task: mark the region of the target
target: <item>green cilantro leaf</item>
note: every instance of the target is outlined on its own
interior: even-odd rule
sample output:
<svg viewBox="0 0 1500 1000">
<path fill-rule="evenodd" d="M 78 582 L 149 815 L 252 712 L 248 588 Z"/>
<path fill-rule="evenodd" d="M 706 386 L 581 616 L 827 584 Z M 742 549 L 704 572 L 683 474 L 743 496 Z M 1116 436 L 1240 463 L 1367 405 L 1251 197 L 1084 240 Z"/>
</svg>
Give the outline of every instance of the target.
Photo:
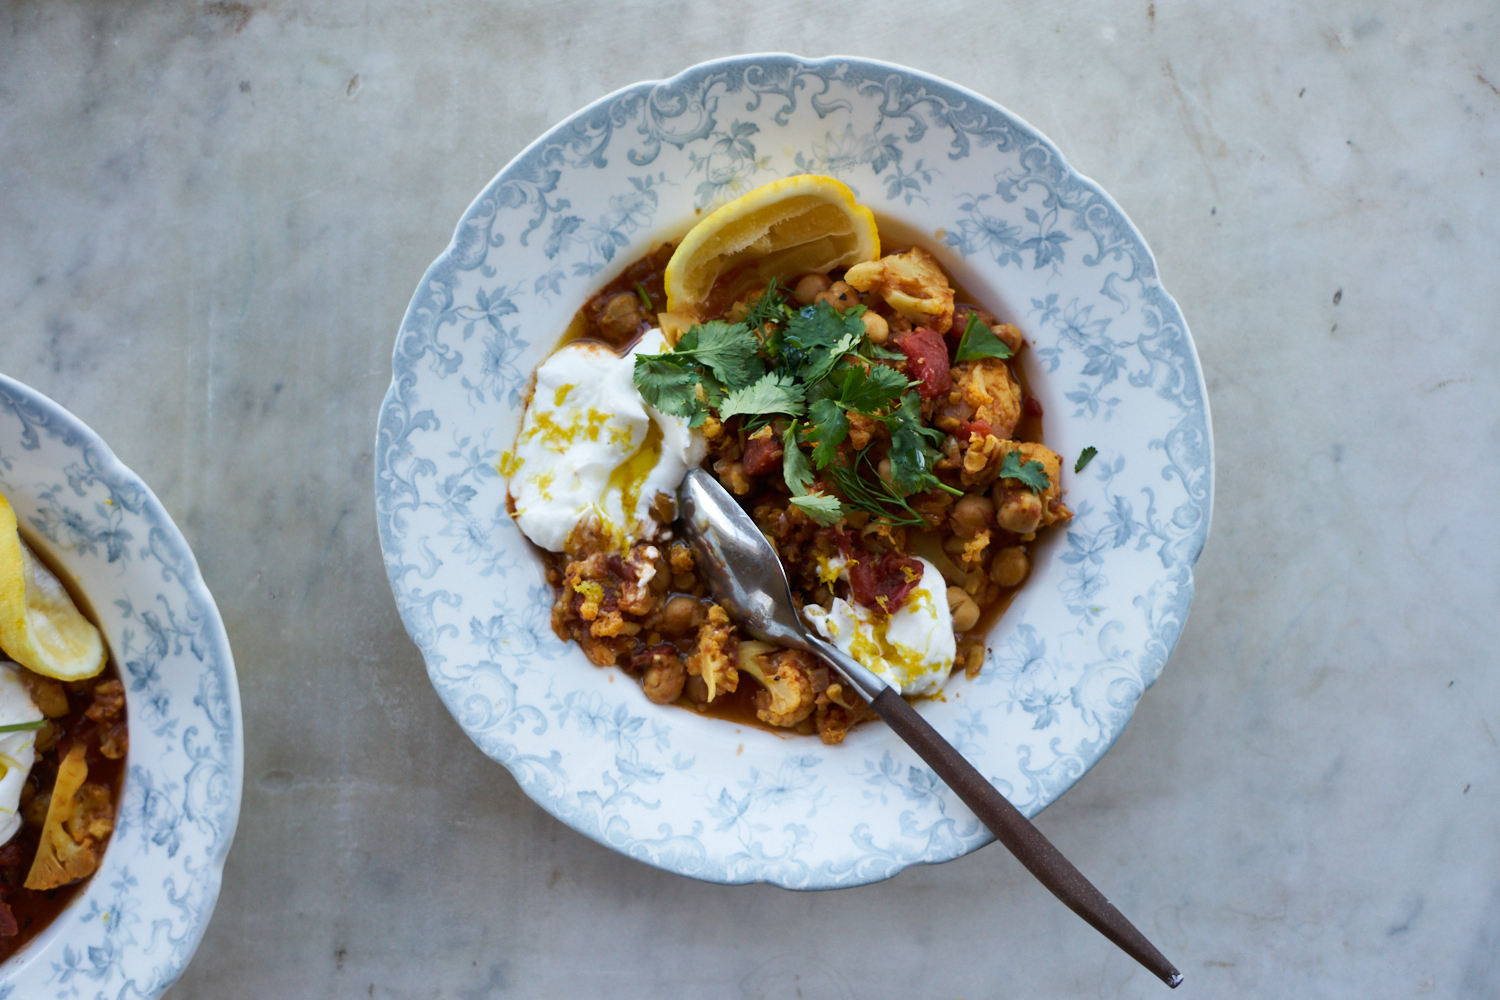
<svg viewBox="0 0 1500 1000">
<path fill-rule="evenodd" d="M 841 313 L 828 302 L 824 301 L 801 309 L 790 317 L 784 336 L 785 343 L 807 350 L 818 348 L 832 349 L 841 343 L 846 336 L 853 335 L 857 342 L 864 338 L 864 324 L 862 318 L 865 308 L 861 304 Z"/>
<path fill-rule="evenodd" d="M 685 364 L 676 360 L 672 354 L 657 355 L 636 355 L 633 379 L 644 400 L 662 412 L 691 420 L 694 427 L 700 426 L 707 415 L 706 407 L 695 391 L 701 380 L 701 375 Z"/>
<path fill-rule="evenodd" d="M 758 357 L 759 341 L 745 324 L 733 324 L 720 321 L 711 321 L 691 328 L 673 353 L 678 355 L 689 354 L 697 361 L 709 368 L 730 391 L 751 385 L 765 374 L 765 363 Z"/>
<path fill-rule="evenodd" d="M 816 350 L 812 352 L 812 360 L 801 372 L 802 378 L 809 383 L 821 381 L 831 373 L 836 363 L 845 355 L 856 348 L 863 338 L 863 332 L 859 334 L 847 333 L 838 343 L 828 350 Z"/>
<path fill-rule="evenodd" d="M 807 457 L 800 448 L 798 434 L 798 421 L 792 420 L 783 434 L 783 471 L 784 479 L 794 496 L 806 495 L 815 479 L 812 467 Z"/>
<path fill-rule="evenodd" d="M 1019 450 L 1018 450 L 1007 453 L 1002 463 L 999 473 L 1001 478 L 1018 480 L 1036 494 L 1049 488 L 1050 481 L 1042 462 L 1034 460 L 1021 464 Z"/>
<path fill-rule="evenodd" d="M 825 397 L 814 402 L 809 409 L 810 438 L 816 442 L 811 459 L 817 468 L 825 468 L 833 461 L 838 447 L 847 437 L 849 430 L 849 421 L 844 409 L 837 400 Z"/>
<path fill-rule="evenodd" d="M 820 525 L 829 526 L 837 523 L 844 515 L 843 507 L 836 497 L 819 492 L 790 497 L 790 502 L 814 519 Z"/>
<path fill-rule="evenodd" d="M 894 403 L 912 383 L 897 370 L 881 365 L 870 365 L 866 368 L 857 364 L 851 364 L 840 391 L 839 400 L 846 408 L 870 415 L 874 415 Z"/>
<path fill-rule="evenodd" d="M 1075 464 L 1075 474 L 1081 472 L 1097 454 L 1097 449 L 1091 445 L 1082 450 Z"/>
<path fill-rule="evenodd" d="M 899 351 L 887 348 L 872 341 L 866 340 L 860 348 L 860 353 L 864 356 L 871 359 L 898 360 L 906 359 L 906 355 Z"/>
<path fill-rule="evenodd" d="M 755 383 L 728 393 L 718 408 L 720 419 L 726 419 L 737 414 L 757 414 L 780 413 L 799 416 L 804 412 L 803 389 L 789 375 L 768 373 Z"/>
<path fill-rule="evenodd" d="M 908 391 L 902 398 L 900 406 L 886 419 L 893 435 L 889 452 L 893 485 L 904 495 L 910 495 L 937 486 L 952 492 L 957 492 L 939 481 L 931 470 L 938 454 L 934 445 L 941 443 L 944 437 L 943 432 L 922 425 L 917 394 Z"/>
<path fill-rule="evenodd" d="M 977 314 L 969 312 L 967 323 L 954 358 L 958 362 L 987 357 L 1003 359 L 1013 356 L 1013 352 L 1007 344 L 1001 340 L 978 318 Z"/>
</svg>

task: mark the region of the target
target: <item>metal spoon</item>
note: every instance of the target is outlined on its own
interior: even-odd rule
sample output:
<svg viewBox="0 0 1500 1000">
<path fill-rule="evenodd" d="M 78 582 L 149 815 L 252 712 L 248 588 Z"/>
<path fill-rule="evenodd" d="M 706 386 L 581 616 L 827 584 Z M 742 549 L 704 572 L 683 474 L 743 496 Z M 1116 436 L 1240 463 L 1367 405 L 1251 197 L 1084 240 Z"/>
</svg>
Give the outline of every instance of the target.
<svg viewBox="0 0 1500 1000">
<path fill-rule="evenodd" d="M 685 527 L 684 536 L 693 548 L 714 595 L 743 629 L 762 640 L 811 652 L 826 660 L 866 699 L 874 710 L 948 785 L 1028 870 L 1067 906 L 1173 989 L 1184 977 L 1050 842 L 887 682 L 809 630 L 799 621 L 781 562 L 770 543 L 730 494 L 708 472 L 691 470 L 679 490 L 680 515 Z"/>
</svg>

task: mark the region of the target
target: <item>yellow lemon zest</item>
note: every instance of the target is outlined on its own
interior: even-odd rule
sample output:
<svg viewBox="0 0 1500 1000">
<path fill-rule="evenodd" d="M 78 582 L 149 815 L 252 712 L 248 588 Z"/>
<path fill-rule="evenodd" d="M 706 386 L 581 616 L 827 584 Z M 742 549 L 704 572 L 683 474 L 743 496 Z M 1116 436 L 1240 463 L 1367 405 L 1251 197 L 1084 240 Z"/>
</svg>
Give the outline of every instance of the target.
<svg viewBox="0 0 1500 1000">
<path fill-rule="evenodd" d="M 835 565 L 826 557 L 820 554 L 816 556 L 818 569 L 818 580 L 824 584 L 831 584 L 840 577 L 841 567 Z"/>
</svg>

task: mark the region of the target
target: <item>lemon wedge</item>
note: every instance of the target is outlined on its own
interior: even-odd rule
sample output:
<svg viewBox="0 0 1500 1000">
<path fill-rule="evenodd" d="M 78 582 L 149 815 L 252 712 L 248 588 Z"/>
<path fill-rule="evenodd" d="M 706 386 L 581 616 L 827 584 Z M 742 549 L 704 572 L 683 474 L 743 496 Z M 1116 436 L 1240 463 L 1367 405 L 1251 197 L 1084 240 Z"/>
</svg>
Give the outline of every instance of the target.
<svg viewBox="0 0 1500 1000">
<path fill-rule="evenodd" d="M 106 663 L 106 652 L 100 632 L 82 615 L 59 580 L 32 553 L 20 537 L 15 512 L 6 498 L 0 495 L 0 649 L 23 666 L 40 675 L 62 681 L 74 681 L 96 676 Z"/>
<path fill-rule="evenodd" d="M 717 279 L 753 264 L 753 277 L 762 285 L 773 277 L 784 280 L 809 272 L 823 272 L 879 258 L 879 240 L 873 213 L 857 203 L 849 188 L 835 178 L 817 175 L 800 175 L 764 184 L 718 209 L 693 226 L 671 257 L 664 274 L 668 312 L 700 317 Z"/>
</svg>

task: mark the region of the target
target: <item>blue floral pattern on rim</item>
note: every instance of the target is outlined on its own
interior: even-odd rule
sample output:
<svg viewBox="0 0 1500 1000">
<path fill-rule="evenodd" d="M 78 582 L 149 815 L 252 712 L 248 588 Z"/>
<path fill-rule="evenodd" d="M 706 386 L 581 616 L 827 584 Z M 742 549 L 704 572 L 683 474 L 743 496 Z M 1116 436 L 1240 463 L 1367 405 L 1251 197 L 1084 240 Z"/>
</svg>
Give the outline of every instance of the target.
<svg viewBox="0 0 1500 1000">
<path fill-rule="evenodd" d="M 551 634 L 543 566 L 509 519 L 496 462 L 517 431 L 527 380 L 589 294 L 658 239 L 679 237 L 701 213 L 775 177 L 818 171 L 843 178 L 894 234 L 925 242 L 979 300 L 1024 330 L 1032 392 L 1045 407 L 1048 443 L 1069 458 L 1092 445 L 1099 455 L 1082 474 L 1064 476 L 1075 521 L 1043 543 L 1032 577 L 990 637 L 990 657 L 977 680 L 952 679 L 942 700 L 919 705 L 1024 812 L 1033 816 L 1073 784 L 1115 741 L 1177 642 L 1191 604 L 1194 565 L 1208 534 L 1212 493 L 1212 444 L 1207 399 L 1192 339 L 1138 232 L 1099 187 L 1073 171 L 1050 141 L 993 102 L 930 75 L 871 60 L 761 55 L 707 62 L 666 81 L 638 83 L 585 108 L 545 134 L 502 170 L 462 217 L 451 245 L 421 280 L 395 342 L 392 383 L 379 415 L 375 485 L 380 536 L 397 605 L 443 701 L 480 749 L 509 768 L 530 796 L 564 823 L 636 859 L 701 879 L 823 889 L 885 879 L 911 864 L 951 860 L 993 839 L 973 815 L 883 726 L 864 726 L 833 749 L 652 705 L 618 671 L 597 669 Z"/>
<path fill-rule="evenodd" d="M 0 490 L 10 501 L 28 537 L 77 580 L 91 602 L 126 686 L 130 744 L 116 827 L 98 872 L 51 926 L 0 967 L 0 998 L 159 997 L 179 978 L 202 937 L 218 896 L 224 862 L 238 822 L 243 762 L 241 713 L 232 657 L 221 619 L 185 540 L 148 486 L 118 460 L 99 437 L 63 407 L 19 382 L 0 375 Z"/>
</svg>

